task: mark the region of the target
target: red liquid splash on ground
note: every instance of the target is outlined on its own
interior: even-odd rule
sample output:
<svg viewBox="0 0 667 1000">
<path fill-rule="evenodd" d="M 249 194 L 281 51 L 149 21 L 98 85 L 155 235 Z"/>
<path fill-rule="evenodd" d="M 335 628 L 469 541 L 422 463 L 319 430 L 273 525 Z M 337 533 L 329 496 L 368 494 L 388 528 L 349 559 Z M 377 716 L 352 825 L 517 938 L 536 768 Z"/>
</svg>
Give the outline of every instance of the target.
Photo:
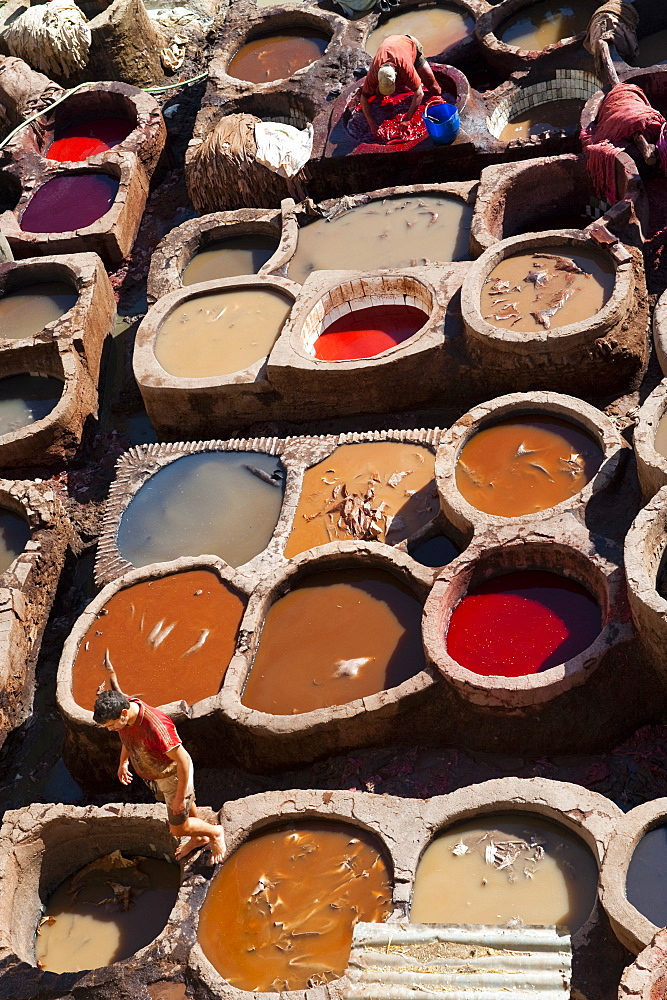
<svg viewBox="0 0 667 1000">
<path fill-rule="evenodd" d="M 101 118 L 71 125 L 61 131 L 46 153 L 48 159 L 63 162 L 77 162 L 112 148 L 125 140 L 134 127 L 129 120 L 121 118 Z"/>
<path fill-rule="evenodd" d="M 114 202 L 119 186 L 119 180 L 103 173 L 86 173 L 56 176 L 38 189 L 29 201 L 20 221 L 20 227 L 24 232 L 43 233 L 70 232 L 90 226 L 105 214 Z"/>
<path fill-rule="evenodd" d="M 371 358 L 403 342 L 415 334 L 428 320 L 427 314 L 416 307 L 394 304 L 357 310 L 338 318 L 316 341 L 314 347 L 315 357 L 322 360 L 351 360 Z"/>
<path fill-rule="evenodd" d="M 450 656 L 463 666 L 480 675 L 516 677 L 540 672 L 574 657 L 592 643 L 601 630 L 601 611 L 596 601 L 584 587 L 562 576 L 542 571 L 525 571 L 505 574 L 487 581 L 466 596 L 455 609 L 451 617 L 447 638 L 447 649 Z"/>
</svg>

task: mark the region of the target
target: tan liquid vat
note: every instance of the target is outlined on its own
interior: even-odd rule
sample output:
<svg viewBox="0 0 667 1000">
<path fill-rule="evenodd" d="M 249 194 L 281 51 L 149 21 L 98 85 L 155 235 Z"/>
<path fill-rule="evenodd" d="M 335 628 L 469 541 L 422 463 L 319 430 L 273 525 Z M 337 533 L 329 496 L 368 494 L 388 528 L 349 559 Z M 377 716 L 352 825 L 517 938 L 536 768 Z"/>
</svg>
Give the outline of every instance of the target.
<svg viewBox="0 0 667 1000">
<path fill-rule="evenodd" d="M 155 342 L 155 356 L 160 365 L 171 375 L 187 378 L 204 378 L 231 374 L 245 369 L 264 357 L 270 352 L 290 311 L 292 301 L 274 290 L 246 288 L 210 293 L 188 300 L 173 310 L 161 326 Z"/>
<path fill-rule="evenodd" d="M 507 19 L 496 32 L 498 37 L 507 44 L 529 51 L 540 51 L 551 44 L 586 31 L 592 14 L 600 5 L 598 0 L 579 0 L 563 3 L 558 0 L 541 0 L 522 9 L 515 15 Z"/>
<path fill-rule="evenodd" d="M 492 814 L 458 825 L 437 836 L 423 854 L 416 875 L 410 920 L 419 923 L 473 923 L 496 925 L 518 918 L 524 923 L 541 925 L 564 924 L 573 932 L 579 929 L 588 917 L 596 900 L 598 868 L 592 853 L 582 840 L 563 827 L 533 814 Z"/>
<path fill-rule="evenodd" d="M 302 284 L 313 270 L 399 268 L 413 266 L 429 261 L 446 261 L 467 259 L 470 227 L 473 208 L 455 197 L 423 194 L 375 201 L 351 210 L 331 221 L 319 220 L 299 228 L 297 249 L 288 269 L 289 278 Z"/>
<path fill-rule="evenodd" d="M 285 557 L 290 558 L 307 549 L 333 541 L 360 538 L 396 544 L 435 518 L 439 508 L 438 494 L 434 479 L 434 454 L 425 446 L 389 441 L 341 445 L 325 460 L 306 470 L 292 529 L 285 548 Z"/>
<path fill-rule="evenodd" d="M 578 124 L 581 111 L 585 102 L 579 99 L 559 99 L 536 105 L 526 114 L 514 118 L 505 126 L 500 135 L 501 141 L 508 142 L 518 139 L 526 139 L 533 135 L 537 135 L 549 130 L 558 128 L 563 129 Z"/>
<path fill-rule="evenodd" d="M 502 261 L 492 270 L 482 290 L 480 306 L 483 318 L 493 326 L 518 332 L 534 333 L 564 326 L 590 318 L 598 312 L 611 296 L 616 281 L 612 263 L 596 253 L 565 247 L 547 247 L 544 251 L 522 252 Z"/>
<path fill-rule="evenodd" d="M 474 28 L 474 19 L 462 14 L 460 10 L 443 5 L 411 10 L 403 14 L 398 14 L 371 32 L 365 46 L 367 52 L 373 57 L 384 40 L 391 35 L 409 34 L 420 41 L 426 57 L 433 57 L 470 35 Z"/>
</svg>

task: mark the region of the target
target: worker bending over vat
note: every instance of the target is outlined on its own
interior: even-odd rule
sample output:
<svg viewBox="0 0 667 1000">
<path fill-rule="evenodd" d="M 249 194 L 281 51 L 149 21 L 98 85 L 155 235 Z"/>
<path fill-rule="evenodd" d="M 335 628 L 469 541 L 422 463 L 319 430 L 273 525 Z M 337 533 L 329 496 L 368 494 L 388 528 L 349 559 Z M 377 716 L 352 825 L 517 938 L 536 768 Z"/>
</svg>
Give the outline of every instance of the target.
<svg viewBox="0 0 667 1000">
<path fill-rule="evenodd" d="M 373 59 L 362 87 L 361 96 L 361 108 L 373 136 L 377 138 L 377 126 L 370 111 L 369 98 L 378 95 L 382 97 L 392 96 L 398 88 L 399 93 L 403 90 L 414 92 L 411 105 L 403 117 L 404 121 L 409 122 L 424 99 L 424 85 L 438 97 L 441 93 L 441 87 L 437 82 L 429 64 L 424 56 L 421 42 L 409 35 L 390 35 L 382 43 Z"/>
</svg>

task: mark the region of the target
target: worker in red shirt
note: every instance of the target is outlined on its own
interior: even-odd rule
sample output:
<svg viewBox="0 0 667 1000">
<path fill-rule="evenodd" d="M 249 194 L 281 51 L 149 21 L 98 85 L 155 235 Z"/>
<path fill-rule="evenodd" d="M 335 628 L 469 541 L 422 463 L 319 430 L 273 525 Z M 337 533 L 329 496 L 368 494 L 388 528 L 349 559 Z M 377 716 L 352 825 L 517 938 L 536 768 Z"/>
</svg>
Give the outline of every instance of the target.
<svg viewBox="0 0 667 1000">
<path fill-rule="evenodd" d="M 223 827 L 208 823 L 198 817 L 195 801 L 192 760 L 182 744 L 173 722 L 166 714 L 136 698 L 129 698 L 118 688 L 113 669 L 106 665 L 112 681 L 112 690 L 104 690 L 97 696 L 93 714 L 94 721 L 108 730 L 118 733 L 122 746 L 117 774 L 121 784 L 128 785 L 134 779 L 129 766 L 149 785 L 157 800 L 166 803 L 170 831 L 175 838 L 190 837 L 176 852 L 176 857 L 179 861 L 199 847 L 209 845 L 213 864 L 222 862 L 225 852 Z"/>
<path fill-rule="evenodd" d="M 403 90 L 412 91 L 413 97 L 410 107 L 404 116 L 403 121 L 410 121 L 424 98 L 424 85 L 436 95 L 441 95 L 441 88 L 424 56 L 421 42 L 409 35 L 390 35 L 381 44 L 371 64 L 361 90 L 361 107 L 374 139 L 377 135 L 377 125 L 372 116 L 368 99 L 375 95 L 392 96 L 398 87 L 399 93 Z"/>
</svg>

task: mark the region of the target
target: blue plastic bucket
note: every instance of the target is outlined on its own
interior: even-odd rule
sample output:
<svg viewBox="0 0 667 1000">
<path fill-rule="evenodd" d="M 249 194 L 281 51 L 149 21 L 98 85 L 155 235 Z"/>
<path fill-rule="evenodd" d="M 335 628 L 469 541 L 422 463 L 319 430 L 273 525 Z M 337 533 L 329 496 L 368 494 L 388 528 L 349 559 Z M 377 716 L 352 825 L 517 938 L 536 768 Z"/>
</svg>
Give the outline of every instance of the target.
<svg viewBox="0 0 667 1000">
<path fill-rule="evenodd" d="M 422 114 L 423 120 L 430 138 L 437 144 L 449 144 L 457 137 L 460 127 L 460 118 L 456 105 L 449 103 L 443 102 L 428 104 Z"/>
</svg>

